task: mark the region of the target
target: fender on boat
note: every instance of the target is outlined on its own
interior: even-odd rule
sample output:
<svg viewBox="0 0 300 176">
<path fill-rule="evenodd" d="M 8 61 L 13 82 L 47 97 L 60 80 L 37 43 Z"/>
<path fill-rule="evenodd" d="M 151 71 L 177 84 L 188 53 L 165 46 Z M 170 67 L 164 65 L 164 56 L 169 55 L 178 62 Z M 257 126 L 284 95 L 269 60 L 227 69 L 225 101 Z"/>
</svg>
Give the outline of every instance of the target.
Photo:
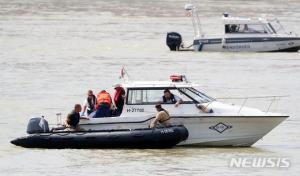
<svg viewBox="0 0 300 176">
<path fill-rule="evenodd" d="M 198 51 L 202 51 L 203 45 L 205 45 L 201 42 L 199 42 L 199 44 Z"/>
<path fill-rule="evenodd" d="M 106 130 L 89 131 L 75 132 L 62 132 L 42 133 L 30 134 L 30 135 L 12 140 L 11 143 L 15 145 L 20 146 L 27 148 L 47 148 L 52 149 L 75 148 L 79 149 L 90 148 L 169 148 L 174 146 L 180 142 L 186 140 L 188 137 L 188 130 L 182 125 L 178 125 L 176 126 L 165 127 L 150 129 L 152 128 L 134 129 Z"/>
</svg>

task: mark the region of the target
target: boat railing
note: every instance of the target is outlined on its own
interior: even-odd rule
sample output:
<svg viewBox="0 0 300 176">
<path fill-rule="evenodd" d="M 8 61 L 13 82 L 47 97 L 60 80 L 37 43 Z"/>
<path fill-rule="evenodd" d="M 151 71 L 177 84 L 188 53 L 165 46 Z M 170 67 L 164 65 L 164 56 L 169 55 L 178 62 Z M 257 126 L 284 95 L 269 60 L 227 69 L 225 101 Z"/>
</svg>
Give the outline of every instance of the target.
<svg viewBox="0 0 300 176">
<path fill-rule="evenodd" d="M 200 19 L 199 14 L 198 8 L 192 4 L 187 4 L 186 3 L 185 8 L 187 14 L 186 15 L 191 17 L 194 30 L 194 35 L 197 36 L 202 36 L 203 34 L 201 23 Z"/>
<path fill-rule="evenodd" d="M 62 113 L 56 113 L 56 115 L 57 119 L 56 117 L 57 122 L 56 125 L 58 126 L 63 125 L 62 120 Z"/>
<path fill-rule="evenodd" d="M 259 108 L 266 113 L 270 112 L 271 108 L 277 103 L 278 106 L 278 102 L 283 98 L 285 98 L 289 96 L 287 95 L 278 95 L 276 96 L 261 96 L 243 97 L 229 97 L 217 98 L 217 100 L 226 101 L 228 103 L 227 101 L 232 100 L 240 100 L 241 102 L 241 104 L 238 110 L 237 114 L 241 114 L 240 113 L 246 106 L 249 102 L 250 100 L 254 100 L 256 105 L 257 104 L 259 105 L 261 104 L 257 102 L 258 99 L 262 100 L 266 100 L 270 102 L 266 103 L 264 111 L 262 108 L 262 106 L 259 106 Z M 248 107 L 254 107 L 252 106 L 254 105 L 250 106 Z"/>
</svg>

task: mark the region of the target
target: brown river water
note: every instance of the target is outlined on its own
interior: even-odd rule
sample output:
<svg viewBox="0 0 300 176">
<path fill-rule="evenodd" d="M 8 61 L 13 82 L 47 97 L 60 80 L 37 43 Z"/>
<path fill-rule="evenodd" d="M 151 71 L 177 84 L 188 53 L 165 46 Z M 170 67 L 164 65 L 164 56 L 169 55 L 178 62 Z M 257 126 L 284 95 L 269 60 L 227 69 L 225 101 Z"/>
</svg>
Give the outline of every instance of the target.
<svg viewBox="0 0 300 176">
<path fill-rule="evenodd" d="M 191 20 L 185 15 L 183 6 L 189 1 L 177 0 L 83 0 L 0 0 L 0 105 L 1 109 L 0 122 L 0 175 L 20 175 L 24 176 L 47 175 L 131 175 L 283 175 L 299 175 L 300 153 L 300 122 L 299 118 L 300 108 L 300 53 L 264 53 L 170 52 L 165 43 L 165 34 L 170 31 L 180 32 L 188 45 L 192 41 L 193 31 Z M 119 81 L 118 76 L 123 65 L 133 80 L 167 80 L 172 73 L 186 74 L 190 81 L 199 83 L 201 90 L 213 97 L 235 97 L 281 95 L 289 95 L 281 100 L 274 110 L 291 116 L 251 148 L 178 148 L 159 150 L 69 150 L 25 149 L 11 145 L 9 141 L 24 134 L 29 117 L 44 115 L 51 124 L 56 123 L 56 113 L 60 112 L 64 115 L 69 112 L 75 103 L 82 103 L 89 88 L 97 92 L 103 89 L 113 90 L 111 86 Z M 288 30 L 300 33 L 300 0 L 255 0 L 251 1 L 235 0 L 231 1 L 221 0 L 215 1 L 201 0 L 192 2 L 199 7 L 204 30 L 214 33 L 220 26 L 220 16 L 225 11 L 245 17 L 263 14 L 273 17 L 278 17 Z M 229 168 L 230 159 L 238 157 L 284 157 L 290 160 L 290 168 Z M 261 101 L 255 100 L 251 105 L 266 108 Z"/>
</svg>

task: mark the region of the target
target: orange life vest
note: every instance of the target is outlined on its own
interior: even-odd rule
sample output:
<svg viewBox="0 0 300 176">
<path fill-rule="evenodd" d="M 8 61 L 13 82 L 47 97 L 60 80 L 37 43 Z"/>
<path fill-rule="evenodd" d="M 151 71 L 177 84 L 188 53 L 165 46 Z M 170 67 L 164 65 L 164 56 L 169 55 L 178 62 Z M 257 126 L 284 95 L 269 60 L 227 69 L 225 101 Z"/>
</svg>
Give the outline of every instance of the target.
<svg viewBox="0 0 300 176">
<path fill-rule="evenodd" d="M 101 91 L 97 96 L 97 107 L 101 104 L 106 103 L 110 105 L 111 107 L 112 101 L 111 97 L 109 93 L 105 91 Z"/>
</svg>

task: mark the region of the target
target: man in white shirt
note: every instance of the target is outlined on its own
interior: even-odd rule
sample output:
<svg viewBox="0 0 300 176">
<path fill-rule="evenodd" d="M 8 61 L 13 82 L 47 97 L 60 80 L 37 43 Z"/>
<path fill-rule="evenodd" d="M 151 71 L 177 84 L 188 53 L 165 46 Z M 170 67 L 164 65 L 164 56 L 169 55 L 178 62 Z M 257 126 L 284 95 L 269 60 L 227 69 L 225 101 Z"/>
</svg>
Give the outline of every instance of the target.
<svg viewBox="0 0 300 176">
<path fill-rule="evenodd" d="M 83 111 L 81 116 L 83 116 L 85 111 L 87 110 L 87 115 L 89 115 L 96 110 L 96 96 L 94 95 L 92 90 L 88 90 L 88 96 L 85 100 L 83 104 Z"/>
</svg>

